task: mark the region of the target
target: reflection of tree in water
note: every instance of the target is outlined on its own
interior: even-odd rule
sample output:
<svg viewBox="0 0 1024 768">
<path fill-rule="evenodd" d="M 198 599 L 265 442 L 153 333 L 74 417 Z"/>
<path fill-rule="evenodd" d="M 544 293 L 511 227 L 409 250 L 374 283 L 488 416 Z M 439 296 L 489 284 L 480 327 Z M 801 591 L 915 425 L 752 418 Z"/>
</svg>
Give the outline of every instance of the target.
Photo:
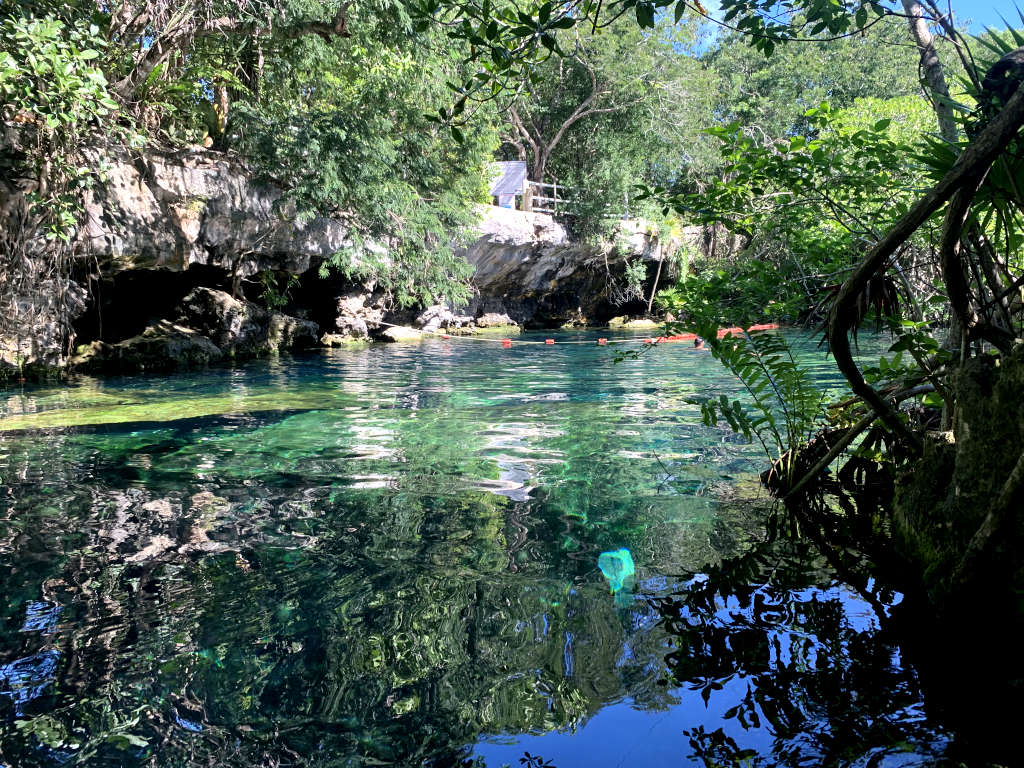
<svg viewBox="0 0 1024 768">
<path fill-rule="evenodd" d="M 673 597 L 651 599 L 673 641 L 673 650 L 666 656 L 667 672 L 672 684 L 687 687 L 710 707 L 725 710 L 720 728 L 694 727 L 686 732 L 694 756 L 710 766 L 737 765 L 830 765 L 879 763 L 886 755 L 912 751 L 924 756 L 942 747 L 947 737 L 923 716 L 922 697 L 914 673 L 904 667 L 893 637 L 880 629 L 880 621 L 887 621 L 887 608 L 879 617 L 846 586 L 834 583 L 824 560 L 806 543 L 775 539 L 692 580 L 685 592 Z M 771 749 L 757 748 L 767 741 Z"/>
<path fill-rule="evenodd" d="M 481 733 L 540 731 L 580 724 L 606 702 L 629 693 L 648 707 L 665 708 L 672 699 L 653 679 L 661 643 L 652 631 L 656 616 L 640 602 L 632 615 L 617 613 L 603 584 L 571 577 L 537 548 L 526 573 L 509 573 L 505 538 L 508 498 L 471 489 L 432 495 L 421 482 L 399 476 L 387 489 L 307 484 L 286 466 L 253 479 L 207 469 L 226 453 L 224 445 L 168 431 L 144 435 L 57 437 L 18 445 L 9 467 L 44 464 L 49 474 L 9 485 L 0 537 L 2 581 L 22 590 L 9 594 L 0 640 L 6 664 L 30 683 L 21 698 L 0 690 L 0 753 L 5 764 L 26 766 L 111 760 L 115 764 L 345 765 L 354 756 L 442 765 L 467 756 L 467 746 Z M 32 623 L 22 607 L 40 602 L 40 584 L 47 603 L 62 610 L 58 627 L 50 633 L 22 631 Z M 437 455 L 427 440 L 399 439 L 397 449 L 411 462 Z M 229 446 L 244 453 L 244 433 Z"/>
<path fill-rule="evenodd" d="M 628 697 L 638 709 L 665 710 L 682 697 L 706 697 L 728 717 L 690 729 L 695 751 L 723 765 L 753 747 L 761 764 L 857 754 L 869 744 L 927 743 L 930 734 L 912 713 L 918 701 L 912 676 L 898 671 L 882 635 L 856 623 L 818 560 L 776 542 L 713 570 L 678 600 L 658 600 L 673 584 L 644 570 L 656 563 L 660 574 L 694 570 L 750 549 L 762 530 L 757 514 L 728 516 L 695 493 L 723 465 L 712 458 L 688 475 L 687 463 L 709 455 L 712 442 L 672 425 L 687 455 L 663 452 L 648 422 L 658 404 L 596 415 L 572 400 L 493 407 L 482 397 L 457 405 L 443 381 L 431 381 L 418 398 L 402 397 L 383 408 L 239 416 L 91 433 L 5 439 L 0 504 L 0 582 L 7 586 L 0 620 L 0 763 L 12 766 L 103 763 L 126 765 L 349 765 L 361 760 L 446 765 L 467 759 L 468 745 L 482 734 L 537 733 L 580 726 L 607 703 Z M 629 547 L 638 565 L 638 589 L 651 591 L 652 600 L 618 611 L 596 566 L 599 552 Z M 529 476 L 532 492 L 510 496 L 496 454 Z M 668 665 L 683 689 L 660 686 L 668 638 L 677 642 Z M 766 733 L 772 750 L 744 738 Z"/>
</svg>

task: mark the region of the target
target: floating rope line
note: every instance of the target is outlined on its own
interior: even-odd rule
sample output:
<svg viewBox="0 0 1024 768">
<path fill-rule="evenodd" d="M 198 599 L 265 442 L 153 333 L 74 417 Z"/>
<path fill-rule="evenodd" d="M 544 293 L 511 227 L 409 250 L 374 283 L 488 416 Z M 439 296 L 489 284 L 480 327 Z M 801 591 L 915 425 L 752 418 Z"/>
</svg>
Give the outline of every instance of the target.
<svg viewBox="0 0 1024 768">
<path fill-rule="evenodd" d="M 699 337 L 693 333 L 678 334 L 669 336 L 643 337 L 628 339 L 617 339 L 599 338 L 595 340 L 569 340 L 559 341 L 549 338 L 542 341 L 455 334 L 438 331 L 429 331 L 410 328 L 406 326 L 379 321 L 379 325 L 395 328 L 403 328 L 424 335 L 432 336 L 446 340 L 456 339 L 501 344 L 503 348 L 510 348 L 513 344 L 520 345 L 528 344 L 549 346 L 554 345 L 579 345 L 602 346 L 636 344 L 647 345 L 656 345 L 662 343 L 696 341 Z M 775 323 L 754 325 L 745 330 L 738 327 L 718 329 L 718 338 L 765 330 L 777 330 L 779 326 Z"/>
</svg>

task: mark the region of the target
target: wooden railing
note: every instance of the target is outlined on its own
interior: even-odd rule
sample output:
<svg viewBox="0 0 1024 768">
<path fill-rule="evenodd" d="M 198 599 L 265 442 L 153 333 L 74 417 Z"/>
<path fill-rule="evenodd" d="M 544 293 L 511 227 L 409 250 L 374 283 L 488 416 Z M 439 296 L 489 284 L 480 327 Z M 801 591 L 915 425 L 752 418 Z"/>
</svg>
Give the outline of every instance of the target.
<svg viewBox="0 0 1024 768">
<path fill-rule="evenodd" d="M 523 204 L 524 210 L 548 214 L 555 217 L 574 213 L 578 210 L 579 198 L 573 194 L 583 191 L 576 187 L 527 180 Z M 624 206 L 620 213 L 606 213 L 605 218 L 626 219 L 634 218 L 630 215 L 628 195 L 623 200 Z"/>
<path fill-rule="evenodd" d="M 576 191 L 576 188 L 528 180 L 527 184 L 530 191 L 529 197 L 530 205 L 527 209 L 536 212 L 549 214 L 553 216 L 564 213 L 574 205 L 575 201 L 570 198 L 559 196 L 559 190 L 566 191 Z M 547 190 L 551 194 L 544 194 Z"/>
</svg>

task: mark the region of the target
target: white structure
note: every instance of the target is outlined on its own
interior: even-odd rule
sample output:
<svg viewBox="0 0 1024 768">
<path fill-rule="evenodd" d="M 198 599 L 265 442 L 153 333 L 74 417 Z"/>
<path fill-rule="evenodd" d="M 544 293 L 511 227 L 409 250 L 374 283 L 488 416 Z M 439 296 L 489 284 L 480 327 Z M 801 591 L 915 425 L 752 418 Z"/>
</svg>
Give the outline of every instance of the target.
<svg viewBox="0 0 1024 768">
<path fill-rule="evenodd" d="M 493 163 L 492 168 L 495 176 L 490 188 L 490 194 L 492 198 L 496 198 L 496 203 L 499 207 L 508 208 L 516 208 L 515 197 L 526 195 L 528 186 L 527 177 L 527 165 L 525 161 L 503 161 Z"/>
</svg>

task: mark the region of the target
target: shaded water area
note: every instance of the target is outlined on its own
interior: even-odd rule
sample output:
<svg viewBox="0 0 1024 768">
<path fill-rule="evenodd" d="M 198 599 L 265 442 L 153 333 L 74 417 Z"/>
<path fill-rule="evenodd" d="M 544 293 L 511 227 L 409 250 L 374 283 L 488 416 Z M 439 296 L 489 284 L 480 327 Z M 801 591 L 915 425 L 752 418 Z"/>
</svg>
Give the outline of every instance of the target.
<svg viewBox="0 0 1024 768">
<path fill-rule="evenodd" d="M 615 364 L 616 349 L 582 345 L 513 347 L 457 339 L 340 350 L 177 376 L 89 381 L 61 389 L 5 393 L 0 427 L 0 766 L 133 765 L 185 766 L 550 765 L 923 765 L 940 758 L 949 738 L 924 706 L 914 672 L 879 628 L 879 617 L 900 595 L 872 608 L 809 547 L 793 540 L 766 541 L 764 504 L 720 501 L 763 464 L 757 451 L 726 431 L 704 427 L 689 396 L 736 392 L 736 385 L 707 354 L 682 344 L 664 345 Z M 839 387 L 824 359 L 817 368 L 822 386 Z M 820 358 L 810 339 L 793 334 L 806 356 Z"/>
</svg>

